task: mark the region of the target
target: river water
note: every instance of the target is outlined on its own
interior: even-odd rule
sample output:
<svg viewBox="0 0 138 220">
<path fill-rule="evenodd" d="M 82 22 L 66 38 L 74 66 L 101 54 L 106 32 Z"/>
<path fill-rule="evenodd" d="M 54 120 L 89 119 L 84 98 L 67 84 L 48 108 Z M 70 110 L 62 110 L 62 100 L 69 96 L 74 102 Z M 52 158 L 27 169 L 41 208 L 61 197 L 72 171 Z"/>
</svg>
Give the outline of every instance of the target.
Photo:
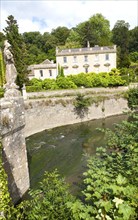
<svg viewBox="0 0 138 220">
<path fill-rule="evenodd" d="M 107 128 L 114 129 L 115 123 L 119 123 L 123 120 L 127 119 L 127 115 L 121 115 L 119 116 L 109 117 L 109 118 L 80 123 L 77 124 L 64 126 L 43 131 L 39 133 L 35 134 L 31 136 L 26 139 L 28 156 L 30 177 L 31 184 L 31 188 L 37 188 L 38 184 L 42 179 L 45 171 L 52 171 L 57 168 L 59 172 L 71 186 L 72 190 L 75 190 L 76 184 L 72 184 L 80 181 L 80 177 L 86 169 L 87 161 L 89 155 L 95 154 L 96 148 L 99 146 L 104 146 L 105 142 L 105 138 L 103 133 L 96 128 Z"/>
</svg>

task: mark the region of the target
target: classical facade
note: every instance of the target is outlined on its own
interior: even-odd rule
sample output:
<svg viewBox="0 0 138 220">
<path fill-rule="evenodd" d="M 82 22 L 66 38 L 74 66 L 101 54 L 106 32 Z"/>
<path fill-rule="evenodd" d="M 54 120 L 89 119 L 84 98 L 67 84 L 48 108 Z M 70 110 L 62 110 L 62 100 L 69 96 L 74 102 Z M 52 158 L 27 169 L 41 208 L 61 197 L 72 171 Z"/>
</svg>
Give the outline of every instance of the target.
<svg viewBox="0 0 138 220">
<path fill-rule="evenodd" d="M 110 46 L 105 46 L 101 47 L 97 45 L 93 47 L 82 48 L 64 49 L 62 49 L 56 48 L 56 64 L 48 60 L 47 60 L 42 63 L 37 65 L 33 65 L 29 67 L 31 71 L 31 74 L 29 74 L 29 78 L 38 78 L 42 79 L 47 78 L 55 78 L 58 74 L 58 65 L 62 66 L 64 70 L 64 75 L 66 76 L 72 74 L 86 73 L 93 72 L 99 73 L 100 72 L 107 72 L 111 71 L 112 68 L 116 68 L 116 45 Z"/>
</svg>

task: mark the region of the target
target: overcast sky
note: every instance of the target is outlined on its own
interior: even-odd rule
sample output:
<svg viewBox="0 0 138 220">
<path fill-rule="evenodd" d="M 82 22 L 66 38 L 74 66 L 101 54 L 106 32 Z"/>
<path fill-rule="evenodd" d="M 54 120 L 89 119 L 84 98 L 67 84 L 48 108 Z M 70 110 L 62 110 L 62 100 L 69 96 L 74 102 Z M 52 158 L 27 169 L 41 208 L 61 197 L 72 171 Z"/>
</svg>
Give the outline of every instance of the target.
<svg viewBox="0 0 138 220">
<path fill-rule="evenodd" d="M 110 21 L 110 28 L 112 29 L 115 24 L 117 20 L 124 20 L 130 24 L 130 29 L 131 29 L 138 25 L 138 0 L 78 0 L 61 0 L 63 1 L 54 0 L 56 1 L 50 0 L 1 0 L 0 11 L 1 20 L 0 27 L 1 32 L 7 25 L 5 21 L 9 15 L 13 15 L 17 22 L 19 26 L 19 32 L 21 33 L 33 31 L 39 31 L 42 33 L 47 31 L 51 33 L 51 30 L 56 28 L 59 26 L 65 26 L 69 28 L 74 27 L 78 24 L 87 20 L 92 16 L 97 13 L 101 13 L 104 17 Z"/>
</svg>

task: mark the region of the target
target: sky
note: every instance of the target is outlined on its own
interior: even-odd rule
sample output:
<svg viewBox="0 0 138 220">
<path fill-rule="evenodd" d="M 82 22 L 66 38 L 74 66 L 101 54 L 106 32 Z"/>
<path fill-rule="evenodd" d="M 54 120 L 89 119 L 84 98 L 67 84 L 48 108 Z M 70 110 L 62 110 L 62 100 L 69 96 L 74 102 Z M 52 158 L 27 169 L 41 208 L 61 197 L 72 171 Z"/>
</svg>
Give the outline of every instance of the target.
<svg viewBox="0 0 138 220">
<path fill-rule="evenodd" d="M 138 25 L 138 0 L 69 0 L 71 1 L 65 0 L 60 0 L 62 1 L 56 0 L 0 0 L 0 32 L 7 26 L 6 20 L 9 15 L 13 15 L 16 20 L 19 27 L 19 32 L 21 33 L 34 31 L 38 31 L 41 33 L 50 32 L 60 26 L 64 26 L 68 28 L 74 27 L 80 23 L 86 21 L 91 17 L 97 13 L 101 13 L 105 18 L 109 20 L 110 24 L 110 29 L 112 29 L 117 21 L 118 20 L 123 20 L 130 24 L 130 29 L 132 29 Z"/>
</svg>

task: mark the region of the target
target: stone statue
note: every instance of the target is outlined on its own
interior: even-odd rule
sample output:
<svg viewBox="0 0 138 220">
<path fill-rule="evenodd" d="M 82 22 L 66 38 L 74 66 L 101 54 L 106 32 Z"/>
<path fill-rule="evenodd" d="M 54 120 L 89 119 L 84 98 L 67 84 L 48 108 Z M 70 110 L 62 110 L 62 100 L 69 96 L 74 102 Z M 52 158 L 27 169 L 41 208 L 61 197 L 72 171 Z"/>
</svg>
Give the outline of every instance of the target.
<svg viewBox="0 0 138 220">
<path fill-rule="evenodd" d="M 15 82 L 16 80 L 17 75 L 17 71 L 15 67 L 14 62 L 13 56 L 9 48 L 12 46 L 7 42 L 9 41 L 5 40 L 4 45 L 4 58 L 6 65 L 6 84 L 5 86 L 6 90 L 15 88 L 19 88 L 18 87 Z"/>
</svg>

